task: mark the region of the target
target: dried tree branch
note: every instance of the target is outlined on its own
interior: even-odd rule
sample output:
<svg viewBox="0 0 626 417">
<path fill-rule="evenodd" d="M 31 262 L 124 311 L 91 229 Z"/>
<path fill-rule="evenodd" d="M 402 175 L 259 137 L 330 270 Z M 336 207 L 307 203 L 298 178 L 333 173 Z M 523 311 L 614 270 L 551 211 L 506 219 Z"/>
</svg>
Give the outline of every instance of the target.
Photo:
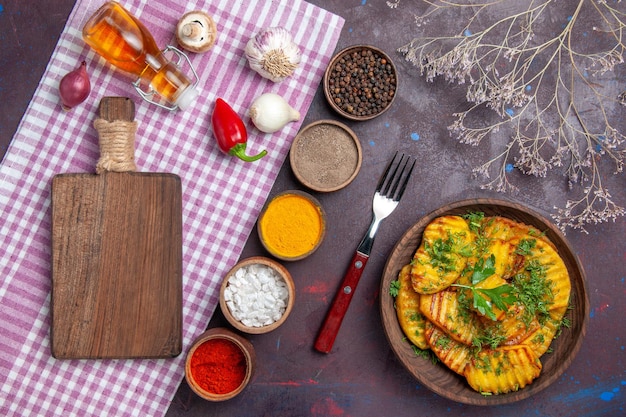
<svg viewBox="0 0 626 417">
<path fill-rule="evenodd" d="M 626 6 L 619 0 L 578 0 L 569 3 L 569 11 L 557 0 L 507 0 L 477 1 L 423 0 L 429 7 L 423 14 L 415 16 L 418 25 L 424 24 L 444 10 L 461 9 L 470 11 L 458 32 L 451 36 L 418 37 L 398 49 L 407 60 L 418 67 L 428 82 L 442 77 L 449 82 L 466 86 L 466 99 L 470 105 L 467 110 L 454 114 L 455 120 L 448 128 L 452 136 L 462 143 L 477 146 L 504 127 L 512 132 L 504 150 L 473 170 L 474 174 L 487 180 L 481 187 L 502 192 L 515 191 L 516 187 L 509 180 L 510 171 L 516 169 L 527 175 L 545 177 L 550 170 L 560 167 L 568 180 L 570 192 L 579 191 L 582 195 L 567 201 L 565 208 L 554 207 L 553 217 L 563 232 L 569 227 L 586 232 L 585 225 L 613 220 L 626 214 L 626 210 L 615 202 L 602 182 L 603 175 L 601 159 L 611 161 L 614 173 L 622 172 L 626 154 L 625 135 L 617 129 L 621 106 L 626 104 L 626 94 L 614 91 L 614 82 L 607 75 L 624 62 L 626 18 Z M 537 30 L 549 17 L 560 16 L 564 24 L 557 31 Z M 499 20 L 485 25 L 483 16 L 488 10 L 490 15 L 501 12 Z M 486 121 L 482 116 L 485 108 L 493 111 L 499 117 Z M 398 8 L 398 1 L 388 7 Z"/>
</svg>

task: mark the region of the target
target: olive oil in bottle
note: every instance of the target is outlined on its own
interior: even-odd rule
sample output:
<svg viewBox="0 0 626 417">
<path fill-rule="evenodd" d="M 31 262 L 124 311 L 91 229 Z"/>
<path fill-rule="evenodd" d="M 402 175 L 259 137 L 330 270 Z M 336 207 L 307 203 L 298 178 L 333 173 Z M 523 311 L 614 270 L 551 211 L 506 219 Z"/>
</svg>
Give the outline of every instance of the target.
<svg viewBox="0 0 626 417">
<path fill-rule="evenodd" d="M 157 45 L 153 37 L 143 23 L 133 16 L 117 2 L 111 1 L 103 5 L 88 21 L 83 28 L 83 39 L 92 49 L 117 68 L 134 75 L 146 83 L 165 100 L 184 111 L 193 101 L 197 97 L 198 93 L 187 76 L 183 74 L 177 65 L 166 58 L 163 52 Z"/>
</svg>

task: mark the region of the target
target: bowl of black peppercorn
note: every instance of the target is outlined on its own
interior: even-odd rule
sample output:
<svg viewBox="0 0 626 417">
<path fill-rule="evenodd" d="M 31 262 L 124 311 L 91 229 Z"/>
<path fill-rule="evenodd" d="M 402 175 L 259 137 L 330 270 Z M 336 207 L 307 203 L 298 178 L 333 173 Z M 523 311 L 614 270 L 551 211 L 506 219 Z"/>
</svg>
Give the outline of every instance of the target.
<svg viewBox="0 0 626 417">
<path fill-rule="evenodd" d="M 378 48 L 368 45 L 355 45 L 346 48 L 334 55 L 324 74 L 324 92 L 329 105 L 340 115 L 350 120 L 359 121 L 369 120 L 382 114 L 389 108 L 395 99 L 398 83 L 396 67 L 387 54 Z"/>
</svg>

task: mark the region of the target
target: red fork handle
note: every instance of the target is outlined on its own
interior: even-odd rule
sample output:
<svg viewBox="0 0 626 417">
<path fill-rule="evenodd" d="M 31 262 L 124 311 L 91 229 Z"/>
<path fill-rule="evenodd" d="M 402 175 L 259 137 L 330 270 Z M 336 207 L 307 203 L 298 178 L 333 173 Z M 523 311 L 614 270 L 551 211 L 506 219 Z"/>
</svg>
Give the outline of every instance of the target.
<svg viewBox="0 0 626 417">
<path fill-rule="evenodd" d="M 329 353 L 333 346 L 334 342 L 339 330 L 365 266 L 369 258 L 369 256 L 357 251 L 353 257 L 350 265 L 336 294 L 318 335 L 314 346 L 317 351 L 324 353 Z"/>
</svg>

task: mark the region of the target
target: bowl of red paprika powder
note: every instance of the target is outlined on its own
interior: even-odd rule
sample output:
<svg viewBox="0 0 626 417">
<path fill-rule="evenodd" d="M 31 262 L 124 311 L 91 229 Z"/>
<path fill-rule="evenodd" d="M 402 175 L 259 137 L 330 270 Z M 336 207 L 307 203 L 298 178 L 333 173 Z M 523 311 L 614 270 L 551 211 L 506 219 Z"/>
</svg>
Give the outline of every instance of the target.
<svg viewBox="0 0 626 417">
<path fill-rule="evenodd" d="M 195 393 L 204 399 L 217 402 L 231 399 L 240 393 L 248 384 L 254 372 L 256 361 L 256 357 L 253 345 L 249 341 L 237 334 L 225 328 L 217 327 L 208 330 L 200 335 L 193 343 L 187 355 L 185 367 L 185 377 L 188 384 Z"/>
</svg>

